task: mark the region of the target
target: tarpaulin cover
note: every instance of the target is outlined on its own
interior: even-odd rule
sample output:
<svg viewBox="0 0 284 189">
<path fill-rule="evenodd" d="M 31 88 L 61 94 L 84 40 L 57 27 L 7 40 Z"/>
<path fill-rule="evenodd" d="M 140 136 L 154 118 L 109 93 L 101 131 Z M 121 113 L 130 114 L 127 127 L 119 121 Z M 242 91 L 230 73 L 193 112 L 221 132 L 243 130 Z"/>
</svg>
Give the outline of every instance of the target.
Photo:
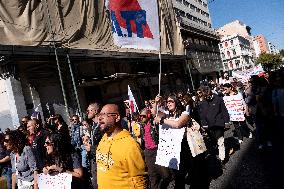
<svg viewBox="0 0 284 189">
<path fill-rule="evenodd" d="M 7 45 L 18 45 L 29 46 L 48 45 L 51 41 L 55 41 L 63 47 L 79 49 L 104 50 L 109 51 L 132 52 L 150 52 L 157 53 L 157 51 L 150 51 L 119 48 L 113 44 L 112 29 L 112 25 L 109 18 L 109 13 L 105 6 L 105 0 L 59 0 L 0 0 L 0 24 L 4 29 L 0 30 L 1 33 L 0 44 Z M 171 0 L 160 0 L 159 4 L 160 10 L 161 32 L 161 51 L 168 54 L 183 55 L 183 45 L 180 31 L 177 25 L 176 19 Z"/>
</svg>

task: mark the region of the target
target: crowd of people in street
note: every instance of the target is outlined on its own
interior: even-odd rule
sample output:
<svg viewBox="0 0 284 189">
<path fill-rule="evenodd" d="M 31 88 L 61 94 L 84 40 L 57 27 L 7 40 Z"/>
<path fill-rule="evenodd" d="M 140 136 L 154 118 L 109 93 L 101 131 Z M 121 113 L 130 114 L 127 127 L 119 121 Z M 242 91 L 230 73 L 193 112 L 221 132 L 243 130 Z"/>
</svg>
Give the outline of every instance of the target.
<svg viewBox="0 0 284 189">
<path fill-rule="evenodd" d="M 20 127 L 13 130 L 8 129 L 0 135 L 0 175 L 6 177 L 7 189 L 27 189 L 38 188 L 38 179 L 37 175 L 41 173 L 54 176 L 60 173 L 68 173 L 72 175 L 71 189 L 97 189 L 129 188 L 146 189 L 165 189 L 170 188 L 181 189 L 190 184 L 190 189 L 208 189 L 211 179 L 216 178 L 216 171 L 221 170 L 236 149 L 226 146 L 226 138 L 224 133 L 229 130 L 234 130 L 234 139 L 240 147 L 245 138 L 256 138 L 259 151 L 273 147 L 272 132 L 283 132 L 284 110 L 284 85 L 283 72 L 279 71 L 259 76 L 253 76 L 246 82 L 242 82 L 235 78 L 231 80 L 227 75 L 217 83 L 212 81 L 205 82 L 196 90 L 191 92 L 183 92 L 177 91 L 168 95 L 157 95 L 155 99 L 145 100 L 144 107 L 138 111 L 133 112 L 131 105 L 128 100 L 124 101 L 125 106 L 123 110 L 116 104 L 107 104 L 103 105 L 98 102 L 90 103 L 86 111 L 87 118 L 83 118 L 78 115 L 71 116 L 69 126 L 60 114 L 52 115 L 45 121 L 32 117 L 26 116 L 21 119 Z M 170 153 L 172 142 L 179 149 L 180 153 L 176 155 L 177 159 L 172 158 L 168 165 L 162 165 L 160 157 L 164 153 Z M 167 131 L 171 132 L 178 140 L 162 137 Z"/>
</svg>

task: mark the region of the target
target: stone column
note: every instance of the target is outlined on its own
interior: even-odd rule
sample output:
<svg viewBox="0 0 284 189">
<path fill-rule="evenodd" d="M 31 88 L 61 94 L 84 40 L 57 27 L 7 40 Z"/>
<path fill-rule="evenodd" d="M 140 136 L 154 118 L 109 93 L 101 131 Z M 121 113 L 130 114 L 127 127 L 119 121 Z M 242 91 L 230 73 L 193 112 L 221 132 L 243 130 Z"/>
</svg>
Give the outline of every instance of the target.
<svg viewBox="0 0 284 189">
<path fill-rule="evenodd" d="M 7 97 L 7 100 L 9 105 L 10 111 L 10 113 L 12 120 L 13 127 L 16 127 L 20 125 L 19 119 L 20 121 L 21 117 L 28 115 L 27 114 L 27 110 L 26 109 L 25 102 L 22 90 L 21 82 L 12 77 L 9 78 L 4 81 L 5 85 Z"/>
</svg>

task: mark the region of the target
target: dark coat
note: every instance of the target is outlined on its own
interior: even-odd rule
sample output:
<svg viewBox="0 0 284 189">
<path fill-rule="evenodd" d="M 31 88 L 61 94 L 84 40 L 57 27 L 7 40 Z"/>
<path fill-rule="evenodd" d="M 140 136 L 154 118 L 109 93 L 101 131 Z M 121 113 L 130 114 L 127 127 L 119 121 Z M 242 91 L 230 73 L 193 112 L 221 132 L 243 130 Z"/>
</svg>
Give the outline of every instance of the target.
<svg viewBox="0 0 284 189">
<path fill-rule="evenodd" d="M 229 123 L 230 119 L 229 115 L 223 100 L 222 98 L 214 94 L 213 94 L 212 98 L 204 101 L 200 102 L 198 110 L 199 110 L 200 120 L 202 126 L 208 126 L 208 128 L 217 126 L 218 127 L 224 127 L 225 125 L 225 123 Z"/>
</svg>

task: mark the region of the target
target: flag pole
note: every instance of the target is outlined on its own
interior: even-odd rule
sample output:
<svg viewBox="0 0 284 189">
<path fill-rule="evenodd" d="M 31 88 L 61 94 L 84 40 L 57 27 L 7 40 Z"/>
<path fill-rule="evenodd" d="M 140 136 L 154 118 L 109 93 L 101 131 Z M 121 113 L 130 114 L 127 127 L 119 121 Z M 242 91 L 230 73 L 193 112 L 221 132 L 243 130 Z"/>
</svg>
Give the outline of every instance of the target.
<svg viewBox="0 0 284 189">
<path fill-rule="evenodd" d="M 161 48 L 162 44 L 161 39 L 161 20 L 160 5 L 160 1 L 158 0 L 157 1 L 158 14 L 159 18 L 159 39 L 160 43 L 159 52 L 159 90 L 158 94 L 160 97 L 161 93 L 161 86 L 162 70 L 162 57 Z"/>
</svg>

